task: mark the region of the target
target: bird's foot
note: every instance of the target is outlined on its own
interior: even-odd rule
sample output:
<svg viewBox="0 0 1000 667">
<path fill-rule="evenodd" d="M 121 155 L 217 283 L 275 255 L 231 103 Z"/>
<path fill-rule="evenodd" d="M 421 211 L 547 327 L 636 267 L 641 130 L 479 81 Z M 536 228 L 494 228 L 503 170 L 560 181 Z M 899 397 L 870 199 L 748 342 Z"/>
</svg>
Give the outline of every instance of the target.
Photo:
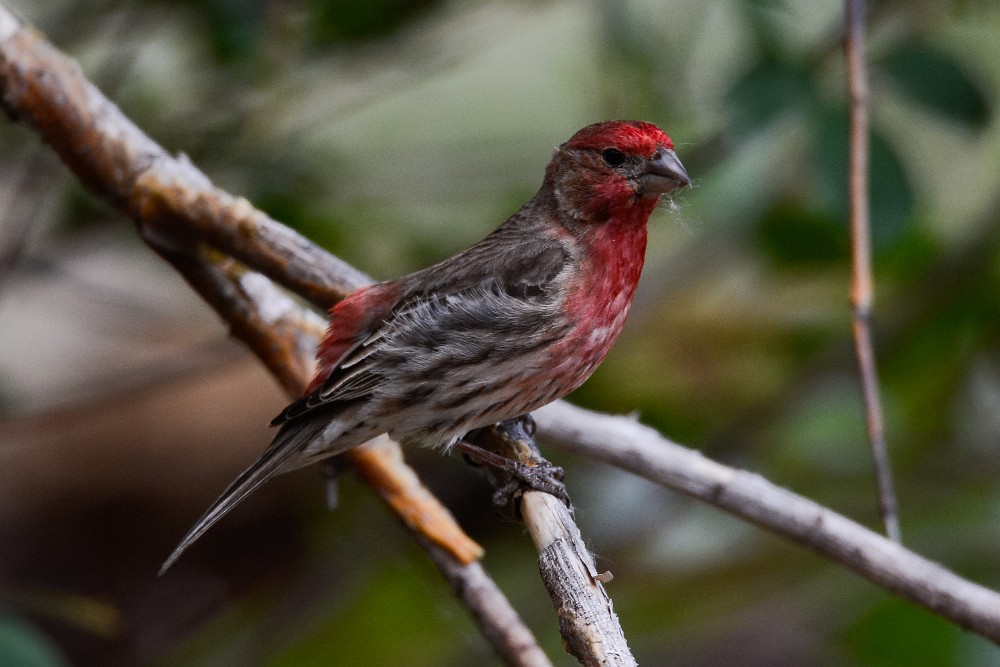
<svg viewBox="0 0 1000 667">
<path fill-rule="evenodd" d="M 564 470 L 543 459 L 538 459 L 529 464 L 521 462 L 473 444 L 465 440 L 459 440 L 453 446 L 471 463 L 484 467 L 492 477 L 495 489 L 492 500 L 495 507 L 505 515 L 518 520 L 521 497 L 528 491 L 540 491 L 554 496 L 566 504 L 572 510 L 572 505 L 564 482 Z"/>
</svg>

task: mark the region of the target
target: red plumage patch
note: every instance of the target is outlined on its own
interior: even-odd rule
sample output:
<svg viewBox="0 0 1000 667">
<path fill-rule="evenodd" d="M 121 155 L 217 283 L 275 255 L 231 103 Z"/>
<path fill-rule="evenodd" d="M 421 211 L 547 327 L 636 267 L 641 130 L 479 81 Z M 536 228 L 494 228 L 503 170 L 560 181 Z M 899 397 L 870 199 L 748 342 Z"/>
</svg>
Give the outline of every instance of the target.
<svg viewBox="0 0 1000 667">
<path fill-rule="evenodd" d="M 640 121 L 609 121 L 588 126 L 577 132 L 564 146 L 565 148 L 586 149 L 600 149 L 611 147 L 627 152 L 650 157 L 660 145 L 673 150 L 673 145 L 668 135 L 653 124 Z"/>
</svg>

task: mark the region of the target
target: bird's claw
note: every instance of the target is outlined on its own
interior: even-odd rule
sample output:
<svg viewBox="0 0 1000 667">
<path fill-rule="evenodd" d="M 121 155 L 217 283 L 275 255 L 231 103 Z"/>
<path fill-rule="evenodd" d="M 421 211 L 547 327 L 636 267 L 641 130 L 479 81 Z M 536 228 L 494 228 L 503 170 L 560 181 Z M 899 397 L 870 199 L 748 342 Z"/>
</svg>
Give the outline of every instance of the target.
<svg viewBox="0 0 1000 667">
<path fill-rule="evenodd" d="M 512 466 L 505 481 L 497 487 L 492 497 L 494 507 L 504 515 L 516 520 L 520 518 L 520 501 L 526 491 L 538 491 L 549 494 L 559 499 L 572 511 L 572 504 L 564 483 L 564 470 L 544 460 L 531 466 L 511 460 Z"/>
<path fill-rule="evenodd" d="M 530 464 L 519 461 L 463 440 L 455 442 L 455 447 L 469 463 L 484 467 L 490 476 L 496 489 L 492 498 L 493 505 L 503 516 L 516 520 L 520 519 L 520 501 L 526 491 L 540 491 L 554 496 L 563 502 L 572 511 L 572 504 L 563 481 L 564 477 L 564 470 L 541 458 L 536 459 Z"/>
</svg>

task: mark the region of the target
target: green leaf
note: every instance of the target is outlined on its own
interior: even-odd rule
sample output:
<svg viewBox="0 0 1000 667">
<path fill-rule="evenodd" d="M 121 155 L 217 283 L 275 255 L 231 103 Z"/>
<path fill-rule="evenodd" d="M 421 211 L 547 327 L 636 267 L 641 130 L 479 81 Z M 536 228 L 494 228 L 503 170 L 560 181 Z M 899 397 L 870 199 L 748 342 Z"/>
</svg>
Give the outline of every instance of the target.
<svg viewBox="0 0 1000 667">
<path fill-rule="evenodd" d="M 933 47 L 915 42 L 908 42 L 901 45 L 878 62 L 877 69 L 889 76 L 908 97 L 928 110 L 974 130 L 981 130 L 990 121 L 991 111 L 987 96 L 975 79 L 968 74 L 964 68 L 949 55 Z"/>
</svg>

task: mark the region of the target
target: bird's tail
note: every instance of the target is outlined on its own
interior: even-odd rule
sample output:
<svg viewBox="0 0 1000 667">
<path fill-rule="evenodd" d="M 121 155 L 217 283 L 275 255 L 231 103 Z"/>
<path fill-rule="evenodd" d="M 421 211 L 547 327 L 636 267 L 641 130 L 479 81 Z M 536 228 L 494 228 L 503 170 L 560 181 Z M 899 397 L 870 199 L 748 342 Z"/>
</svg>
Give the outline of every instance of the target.
<svg viewBox="0 0 1000 667">
<path fill-rule="evenodd" d="M 329 421 L 317 419 L 300 419 L 286 424 L 262 456 L 234 480 L 188 532 L 160 568 L 159 575 L 164 574 L 180 556 L 187 549 L 212 526 L 267 480 L 281 473 L 296 469 L 310 461 L 302 456 L 304 450 L 320 433 L 327 425 Z"/>
</svg>

